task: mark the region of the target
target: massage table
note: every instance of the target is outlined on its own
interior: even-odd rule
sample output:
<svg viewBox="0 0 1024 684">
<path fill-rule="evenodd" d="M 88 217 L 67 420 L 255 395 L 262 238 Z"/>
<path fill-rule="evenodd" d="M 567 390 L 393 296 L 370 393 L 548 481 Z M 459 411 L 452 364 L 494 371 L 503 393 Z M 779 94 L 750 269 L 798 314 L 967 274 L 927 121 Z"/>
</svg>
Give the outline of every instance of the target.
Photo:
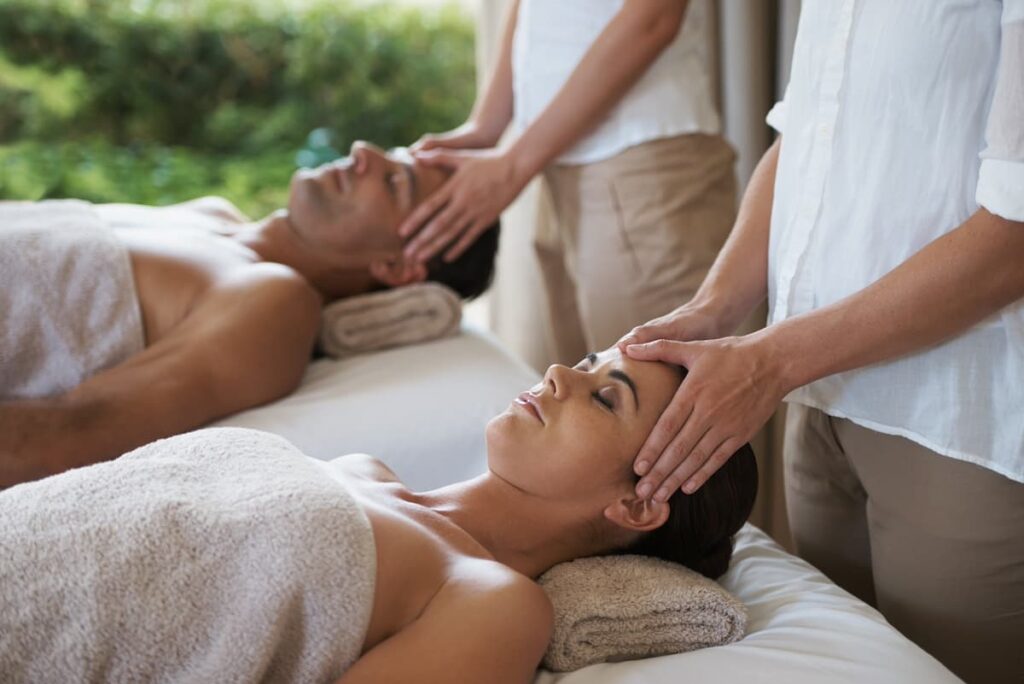
<svg viewBox="0 0 1024 684">
<path fill-rule="evenodd" d="M 413 490 L 430 489 L 480 474 L 486 468 L 484 430 L 487 420 L 506 409 L 516 395 L 540 381 L 538 374 L 506 351 L 489 333 L 465 325 L 456 337 L 338 360 L 323 359 L 312 362 L 298 391 L 281 401 L 238 414 L 218 424 L 263 429 L 284 436 L 310 456 L 326 460 L 359 451 L 379 457 Z M 881 614 L 837 586 L 814 567 L 788 553 L 755 526 L 748 524 L 737 534 L 735 557 L 721 584 L 745 603 L 749 611 L 748 636 L 735 644 L 683 654 L 592 666 L 570 673 L 538 672 L 535 684 L 671 684 L 681 682 L 818 684 L 824 682 L 916 684 L 946 684 L 960 681 L 942 665 L 890 626 Z"/>
</svg>

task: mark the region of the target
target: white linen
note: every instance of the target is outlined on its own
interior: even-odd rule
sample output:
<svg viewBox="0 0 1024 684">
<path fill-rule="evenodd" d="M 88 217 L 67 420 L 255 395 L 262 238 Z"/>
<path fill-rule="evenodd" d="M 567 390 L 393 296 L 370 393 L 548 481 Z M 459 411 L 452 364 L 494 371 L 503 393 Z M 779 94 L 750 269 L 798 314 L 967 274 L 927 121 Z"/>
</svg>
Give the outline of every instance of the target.
<svg viewBox="0 0 1024 684">
<path fill-rule="evenodd" d="M 609 158 L 629 147 L 655 139 L 688 133 L 718 134 L 720 122 L 712 100 L 709 76 L 710 66 L 706 0 L 691 0 L 682 27 L 675 39 L 651 65 L 646 72 L 608 114 L 600 125 L 558 159 L 558 163 L 575 164 L 589 163 Z M 514 124 L 521 132 L 540 115 L 564 84 L 594 41 L 623 5 L 623 0 L 521 0 L 513 46 Z"/>
<path fill-rule="evenodd" d="M 880 0 L 808 0 L 802 7 L 790 81 L 783 101 L 772 110 L 767 120 L 783 134 L 776 180 L 769 249 L 769 321 L 773 323 L 836 302 L 876 281 L 929 243 L 958 226 L 981 207 L 1010 219 L 1024 220 L 1024 0 L 937 0 L 909 3 Z M 1024 481 L 1024 301 L 1018 301 L 953 339 L 907 357 L 825 378 L 795 391 L 787 398 L 884 433 L 901 435 L 939 453 L 981 465 L 1018 481 Z"/>
<path fill-rule="evenodd" d="M 512 357 L 483 333 L 464 326 L 461 335 L 428 343 L 361 355 L 338 361 L 325 359 L 312 363 L 298 391 L 278 402 L 231 416 L 216 424 L 263 429 L 282 435 L 308 455 L 325 461 L 353 452 L 368 453 L 385 461 L 403 482 L 415 490 L 430 489 L 481 474 L 486 466 L 484 436 L 485 422 L 507 408 L 519 393 L 537 383 L 537 373 Z"/>
<path fill-rule="evenodd" d="M 356 450 L 379 456 L 413 489 L 426 489 L 475 476 L 486 467 L 483 436 L 485 422 L 508 406 L 513 397 L 539 380 L 539 375 L 508 355 L 487 335 L 467 329 L 459 337 L 336 361 L 324 360 L 314 363 L 302 385 L 292 397 L 221 422 L 279 432 L 309 455 L 327 459 Z M 959 681 L 945 668 L 889 625 L 879 613 L 843 590 L 805 562 L 785 552 L 756 528 L 747 525 L 738 535 L 733 565 L 722 579 L 723 586 L 746 604 L 749 616 L 747 637 L 732 645 L 659 658 L 593 666 L 563 676 L 539 671 L 535 684 L 676 684 L 682 681 L 710 681 L 720 684 L 784 681 L 788 684 L 853 683 L 945 684 Z"/>
</svg>

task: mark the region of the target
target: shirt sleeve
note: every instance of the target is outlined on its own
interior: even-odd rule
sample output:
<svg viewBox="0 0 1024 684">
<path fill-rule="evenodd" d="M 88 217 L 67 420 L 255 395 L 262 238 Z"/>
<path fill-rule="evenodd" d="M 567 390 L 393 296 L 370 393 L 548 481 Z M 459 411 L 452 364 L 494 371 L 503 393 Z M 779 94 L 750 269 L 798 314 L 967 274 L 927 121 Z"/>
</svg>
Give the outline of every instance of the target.
<svg viewBox="0 0 1024 684">
<path fill-rule="evenodd" d="M 1001 24 L 1000 58 L 992 102 L 986 129 L 986 147 L 981 153 L 981 162 L 976 197 L 978 204 L 995 214 L 1014 221 L 1024 221 L 1024 0 L 1004 0 Z"/>
<path fill-rule="evenodd" d="M 788 85 L 782 99 L 779 100 L 769 111 L 766 117 L 766 122 L 780 134 L 782 134 L 785 124 L 786 118 L 786 94 L 788 94 Z"/>
</svg>

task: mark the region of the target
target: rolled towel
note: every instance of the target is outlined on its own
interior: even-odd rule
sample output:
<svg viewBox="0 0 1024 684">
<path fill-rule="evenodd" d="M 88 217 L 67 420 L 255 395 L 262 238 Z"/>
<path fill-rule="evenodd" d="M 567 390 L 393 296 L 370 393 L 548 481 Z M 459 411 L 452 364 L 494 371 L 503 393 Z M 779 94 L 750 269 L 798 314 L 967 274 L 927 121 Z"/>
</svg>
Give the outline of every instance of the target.
<svg viewBox="0 0 1024 684">
<path fill-rule="evenodd" d="M 742 638 L 745 632 L 747 617 L 744 605 L 715 582 L 680 565 L 647 556 L 621 555 L 580 559 L 555 566 L 538 579 L 552 601 L 555 616 L 553 634 L 542 664 L 550 670 L 560 672 L 575 670 L 591 664 L 671 654 L 731 643 Z"/>
<path fill-rule="evenodd" d="M 456 292 L 441 284 L 428 282 L 342 299 L 324 307 L 319 342 L 322 350 L 332 357 L 343 357 L 374 350 L 423 342 L 452 335 L 458 331 L 461 318 L 461 301 Z"/>
</svg>

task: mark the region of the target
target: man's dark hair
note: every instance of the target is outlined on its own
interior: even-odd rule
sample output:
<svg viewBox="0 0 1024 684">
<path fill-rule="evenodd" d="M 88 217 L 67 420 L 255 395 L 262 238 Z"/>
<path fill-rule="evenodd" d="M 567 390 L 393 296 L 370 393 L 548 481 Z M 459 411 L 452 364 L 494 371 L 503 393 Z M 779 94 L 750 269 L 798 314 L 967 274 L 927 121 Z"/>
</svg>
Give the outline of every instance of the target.
<svg viewBox="0 0 1024 684">
<path fill-rule="evenodd" d="M 486 291 L 493 280 L 500 233 L 500 220 L 497 220 L 480 235 L 460 257 L 451 262 L 444 261 L 443 256 L 447 250 L 444 250 L 427 264 L 428 272 L 428 280 L 435 281 L 445 285 L 457 292 L 464 299 L 473 299 Z"/>
<path fill-rule="evenodd" d="M 652 556 L 681 564 L 712 579 L 718 579 L 728 568 L 733 548 L 733 536 L 742 526 L 750 515 L 758 489 L 758 471 L 754 453 L 749 444 L 744 444 L 708 480 L 703 486 L 690 496 L 678 489 L 669 500 L 670 512 L 668 519 L 661 527 L 645 535 L 630 547 L 621 549 L 616 553 Z"/>
</svg>

